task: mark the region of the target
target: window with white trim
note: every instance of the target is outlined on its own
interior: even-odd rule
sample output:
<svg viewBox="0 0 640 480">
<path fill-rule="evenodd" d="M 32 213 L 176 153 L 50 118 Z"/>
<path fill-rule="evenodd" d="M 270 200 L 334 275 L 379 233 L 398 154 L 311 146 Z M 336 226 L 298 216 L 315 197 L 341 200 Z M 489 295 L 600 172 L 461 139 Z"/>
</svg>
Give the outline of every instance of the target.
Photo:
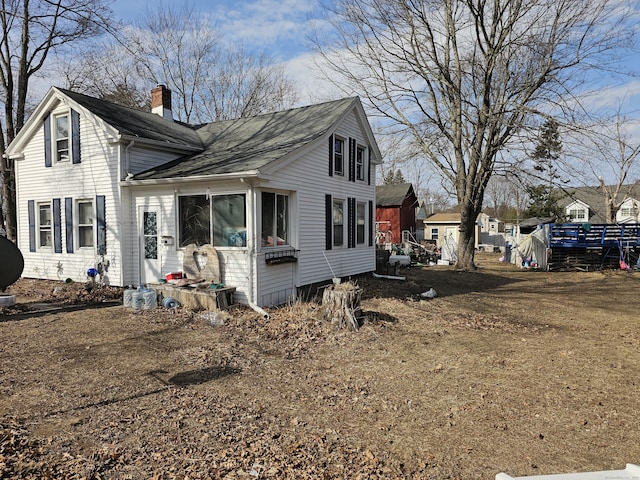
<svg viewBox="0 0 640 480">
<path fill-rule="evenodd" d="M 202 245 L 211 244 L 216 247 L 246 247 L 246 194 L 230 194 L 214 195 L 198 194 L 196 195 L 183 195 L 178 197 L 178 220 L 179 236 L 178 243 L 179 247 L 184 247 L 190 244 Z"/>
<path fill-rule="evenodd" d="M 94 246 L 94 240 L 95 210 L 93 200 L 77 200 L 78 236 L 77 234 L 78 242 L 78 248 L 88 248 Z"/>
<path fill-rule="evenodd" d="M 38 243 L 39 247 L 52 247 L 53 244 L 52 239 L 52 218 L 51 203 L 42 203 L 38 205 Z"/>
<path fill-rule="evenodd" d="M 431 228 L 431 239 L 434 240 L 438 240 L 439 236 L 439 230 L 436 226 L 436 228 Z"/>
<path fill-rule="evenodd" d="M 213 245 L 216 247 L 246 247 L 246 206 L 244 194 L 226 194 L 224 195 L 216 195 L 211 197 L 213 224 Z"/>
<path fill-rule="evenodd" d="M 285 194 L 281 194 L 272 192 L 262 192 L 262 198 L 261 235 L 261 245 L 264 247 L 273 247 L 289 245 L 291 240 L 289 237 L 289 196 Z"/>
<path fill-rule="evenodd" d="M 586 211 L 583 209 L 571 209 L 569 212 L 570 221 L 583 220 L 586 218 Z"/>
<path fill-rule="evenodd" d="M 56 161 L 59 162 L 68 161 L 70 157 L 69 154 L 69 142 L 70 138 L 69 131 L 70 133 L 69 122 L 69 115 L 65 113 L 65 114 L 56 115 L 54 118 L 54 127 L 53 131 L 54 137 L 54 152 Z"/>
</svg>

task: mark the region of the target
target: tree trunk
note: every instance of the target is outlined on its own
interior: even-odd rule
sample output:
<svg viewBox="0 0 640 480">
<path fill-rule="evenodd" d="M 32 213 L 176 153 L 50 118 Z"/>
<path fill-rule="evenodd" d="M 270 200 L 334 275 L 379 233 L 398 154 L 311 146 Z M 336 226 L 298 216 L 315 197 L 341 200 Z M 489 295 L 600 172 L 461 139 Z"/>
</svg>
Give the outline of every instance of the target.
<svg viewBox="0 0 640 480">
<path fill-rule="evenodd" d="M 1 202 L 4 227 L 6 231 L 6 237 L 10 240 L 16 243 L 17 239 L 15 199 L 15 187 L 14 172 L 10 165 L 11 160 L 4 158 L 0 158 L 0 182 L 2 182 L 2 187 L 0 190 L 2 194 Z"/>
<path fill-rule="evenodd" d="M 324 289 L 322 304 L 324 312 L 324 318 L 341 328 L 347 327 L 353 330 L 357 330 L 359 326 L 357 315 L 361 310 L 360 301 L 362 293 L 362 289 L 350 282 L 342 284 L 331 285 Z"/>
<path fill-rule="evenodd" d="M 468 270 L 472 270 L 476 268 L 474 261 L 475 251 L 476 221 L 477 213 L 470 208 L 465 208 L 463 204 L 461 216 L 460 230 L 457 257 L 456 268 Z"/>
</svg>

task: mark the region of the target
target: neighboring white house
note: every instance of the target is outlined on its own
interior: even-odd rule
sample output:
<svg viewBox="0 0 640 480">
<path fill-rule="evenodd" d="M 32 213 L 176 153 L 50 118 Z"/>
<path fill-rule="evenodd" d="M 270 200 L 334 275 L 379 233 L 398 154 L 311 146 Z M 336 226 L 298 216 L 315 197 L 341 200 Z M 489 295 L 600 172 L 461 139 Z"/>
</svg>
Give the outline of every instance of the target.
<svg viewBox="0 0 640 480">
<path fill-rule="evenodd" d="M 237 287 L 236 301 L 264 306 L 282 303 L 296 296 L 297 287 L 375 270 L 374 224 L 375 220 L 375 167 L 382 158 L 359 98 L 349 98 L 250 118 L 193 126 L 171 120 L 171 92 L 161 85 L 152 92 L 153 113 L 140 112 L 68 90 L 51 88 L 6 152 L 15 162 L 17 199 L 18 243 L 25 259 L 24 277 L 86 281 L 88 268 L 96 268 L 104 281 L 116 286 L 147 284 L 181 268 L 186 245 L 212 244 L 218 252 L 223 283 Z"/>
<path fill-rule="evenodd" d="M 616 214 L 616 223 L 640 223 L 640 202 L 633 198 L 627 198 L 621 205 Z"/>
<path fill-rule="evenodd" d="M 589 186 L 585 187 L 568 187 L 559 192 L 560 197 L 558 204 L 564 211 L 565 219 L 559 219 L 557 223 L 583 223 L 602 224 L 607 223 L 607 213 L 605 205 L 605 194 L 600 186 Z M 638 223 L 640 219 L 640 185 L 636 184 L 621 185 L 614 201 L 621 204 L 615 213 L 616 223 Z"/>
<path fill-rule="evenodd" d="M 565 211 L 566 217 L 568 222 L 575 223 L 586 223 L 590 221 L 590 212 L 589 205 L 582 201 L 577 199 L 572 201 L 565 207 Z"/>
</svg>

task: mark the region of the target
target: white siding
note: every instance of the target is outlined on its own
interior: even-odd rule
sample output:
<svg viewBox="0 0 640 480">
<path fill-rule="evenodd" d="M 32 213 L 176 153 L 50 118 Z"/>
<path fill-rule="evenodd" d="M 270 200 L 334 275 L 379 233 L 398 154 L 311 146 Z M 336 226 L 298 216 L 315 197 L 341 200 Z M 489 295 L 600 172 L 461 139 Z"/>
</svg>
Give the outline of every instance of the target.
<svg viewBox="0 0 640 480">
<path fill-rule="evenodd" d="M 292 246 L 300 251 L 298 263 L 267 266 L 264 259 L 264 249 L 258 254 L 256 267 L 258 275 L 258 301 L 262 306 L 282 302 L 292 296 L 294 288 L 325 281 L 330 281 L 333 275 L 331 270 L 339 277 L 345 277 L 375 270 L 375 249 L 369 246 L 369 221 L 376 221 L 367 217 L 367 230 L 365 244 L 352 248 L 342 247 L 325 250 L 325 195 L 330 194 L 333 198 L 346 200 L 349 196 L 360 202 L 366 202 L 368 215 L 368 202 L 373 200 L 375 209 L 375 168 L 371 172 L 371 185 L 366 180 L 353 182 L 348 181 L 348 158 L 345 154 L 345 176 L 329 176 L 329 164 L 328 137 L 316 143 L 315 148 L 271 178 L 266 188 L 292 192 L 290 199 L 292 211 L 290 215 L 294 228 Z M 354 137 L 359 144 L 368 146 L 355 115 L 351 113 L 335 130 L 336 134 L 345 138 Z"/>
<path fill-rule="evenodd" d="M 95 201 L 97 194 L 106 196 L 107 255 L 103 258 L 111 263 L 104 279 L 113 285 L 120 285 L 122 279 L 119 234 L 122 227 L 121 202 L 118 182 L 118 146 L 109 144 L 106 134 L 81 114 L 80 119 L 81 164 L 73 164 L 69 161 L 56 163 L 54 158 L 52 167 L 45 167 L 44 154 L 44 135 L 42 126 L 36 131 L 24 151 L 24 158 L 16 161 L 17 212 L 18 216 L 18 245 L 25 259 L 25 268 L 23 273 L 24 277 L 62 280 L 70 278 L 76 281 L 84 281 L 88 279 L 86 271 L 102 260 L 96 253 L 94 232 L 94 248 L 78 249 L 77 228 L 74 232 L 74 253 L 67 253 L 65 229 L 65 198 L 73 198 L 75 216 L 75 205 L 77 200 L 84 199 Z M 62 253 L 54 253 L 53 248 L 37 248 L 36 252 L 29 252 L 29 238 L 28 201 L 33 200 L 36 204 L 50 202 L 56 197 L 61 200 Z"/>
<path fill-rule="evenodd" d="M 179 247 L 177 215 L 177 195 L 218 194 L 231 194 L 242 193 L 247 194 L 247 211 L 251 208 L 249 193 L 245 184 L 238 182 L 216 182 L 182 185 L 178 186 L 130 187 L 124 190 L 131 195 L 131 218 L 136 219 L 129 230 L 127 243 L 131 246 L 131 254 L 127 261 L 127 283 L 140 284 L 140 243 L 138 237 L 138 222 L 137 215 L 141 206 L 159 206 L 161 210 L 160 231 L 159 235 L 173 237 L 173 245 L 159 245 L 159 257 L 162 276 L 171 271 L 183 271 L 183 250 Z M 218 247 L 218 251 L 222 281 L 229 286 L 237 287 L 236 301 L 247 304 L 250 279 L 249 248 L 236 248 Z M 251 226 L 247 225 L 249 237 L 251 234 Z"/>
</svg>

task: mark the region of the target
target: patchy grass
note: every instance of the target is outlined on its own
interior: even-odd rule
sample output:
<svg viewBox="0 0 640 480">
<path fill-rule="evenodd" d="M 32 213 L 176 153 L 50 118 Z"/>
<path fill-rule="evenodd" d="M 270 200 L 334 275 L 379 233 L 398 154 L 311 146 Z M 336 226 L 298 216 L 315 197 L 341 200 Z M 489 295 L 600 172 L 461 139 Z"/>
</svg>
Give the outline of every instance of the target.
<svg viewBox="0 0 640 480">
<path fill-rule="evenodd" d="M 20 299 L 20 307 L 0 314 L 0 478 L 278 478 L 493 479 L 500 470 L 516 476 L 624 468 L 625 463 L 640 461 L 640 422 L 637 417 L 640 370 L 640 327 L 638 323 L 640 274 L 613 271 L 584 273 L 523 271 L 499 263 L 495 255 L 481 255 L 477 272 L 458 272 L 446 266 L 404 269 L 405 282 L 368 278 L 357 279 L 363 291 L 364 324 L 358 332 L 340 331 L 322 319 L 317 304 L 301 303 L 269 311 L 269 321 L 248 309 L 232 309 L 222 325 L 212 325 L 196 313 L 159 310 L 137 313 L 107 302 L 95 307 L 44 310 L 41 303 L 79 297 L 78 287 L 23 280 L 11 289 Z M 428 301 L 419 295 L 433 286 L 439 297 Z M 93 292 L 99 302 L 117 296 Z"/>
</svg>

